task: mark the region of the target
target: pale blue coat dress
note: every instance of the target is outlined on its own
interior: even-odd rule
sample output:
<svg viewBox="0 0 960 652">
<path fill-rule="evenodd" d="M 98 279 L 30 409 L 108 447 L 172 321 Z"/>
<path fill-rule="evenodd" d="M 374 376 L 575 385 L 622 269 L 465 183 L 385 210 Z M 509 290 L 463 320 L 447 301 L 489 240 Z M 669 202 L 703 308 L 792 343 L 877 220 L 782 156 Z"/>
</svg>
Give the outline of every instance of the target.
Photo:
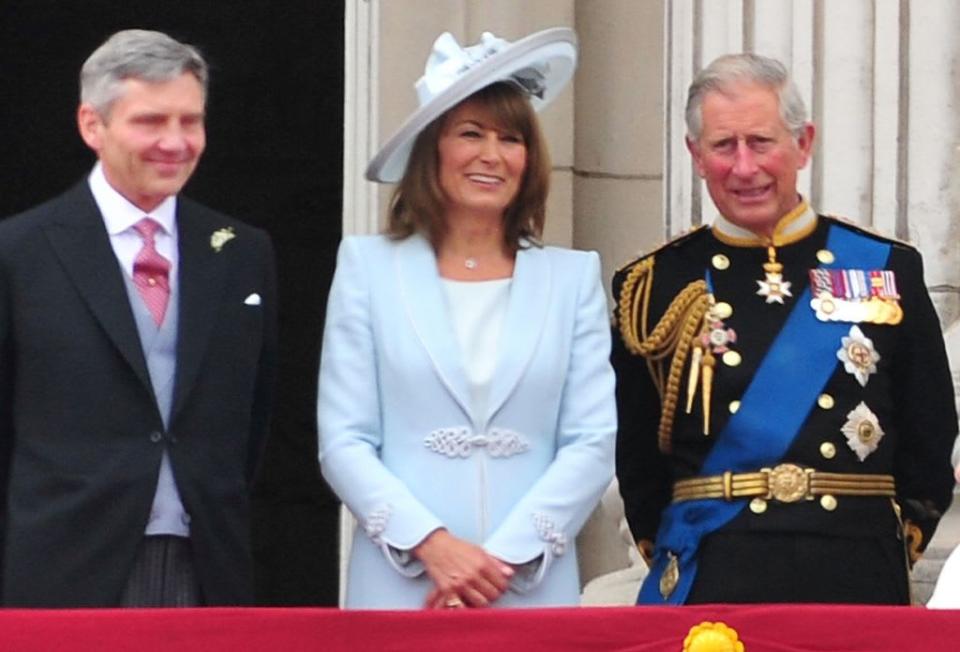
<svg viewBox="0 0 960 652">
<path fill-rule="evenodd" d="M 612 478 L 616 421 L 613 372 L 609 363 L 610 327 L 597 254 L 548 247 L 519 250 L 502 327 L 497 364 L 483 414 L 472 408 L 468 383 L 433 250 L 425 239 L 417 235 L 396 242 L 384 236 L 346 237 L 341 244 L 328 303 L 320 369 L 318 411 L 320 463 L 325 478 L 359 521 L 349 560 L 346 606 L 353 608 L 421 608 L 432 585 L 421 564 L 407 552 L 440 526 L 511 564 L 523 565 L 496 606 L 571 605 L 580 601 L 574 538 Z"/>
</svg>

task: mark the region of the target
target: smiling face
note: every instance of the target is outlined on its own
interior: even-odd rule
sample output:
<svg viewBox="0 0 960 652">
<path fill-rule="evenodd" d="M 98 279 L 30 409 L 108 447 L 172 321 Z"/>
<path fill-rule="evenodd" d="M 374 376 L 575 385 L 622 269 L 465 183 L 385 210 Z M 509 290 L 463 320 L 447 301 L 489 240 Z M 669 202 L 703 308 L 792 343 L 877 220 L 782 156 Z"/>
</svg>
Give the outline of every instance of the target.
<svg viewBox="0 0 960 652">
<path fill-rule="evenodd" d="M 698 140 L 686 140 L 698 173 L 706 182 L 710 195 L 721 214 L 731 222 L 760 235 L 771 235 L 778 221 L 798 205 L 797 174 L 809 161 L 814 135 L 814 126 L 808 123 L 803 127 L 799 136 L 790 133 L 780 113 L 778 95 L 773 88 L 750 83 L 741 83 L 722 91 L 710 91 L 703 99 L 701 110 L 702 130 Z"/>
<path fill-rule="evenodd" d="M 81 135 L 88 146 L 97 153 L 107 180 L 113 188 L 144 212 L 149 213 L 167 197 L 178 193 L 191 176 L 205 147 L 204 110 L 204 92 L 198 80 L 189 72 L 169 81 L 154 83 L 131 78 L 124 81 L 124 92 L 111 106 L 106 116 L 101 116 L 90 104 L 82 104 L 78 110 L 78 123 Z"/>
<path fill-rule="evenodd" d="M 500 218 L 519 192 L 527 162 L 527 149 L 522 135 L 498 124 L 490 110 L 480 101 L 469 100 L 456 107 L 447 115 L 437 141 L 439 172 L 439 184 L 445 200 L 448 215 L 459 212 L 486 213 Z"/>
</svg>

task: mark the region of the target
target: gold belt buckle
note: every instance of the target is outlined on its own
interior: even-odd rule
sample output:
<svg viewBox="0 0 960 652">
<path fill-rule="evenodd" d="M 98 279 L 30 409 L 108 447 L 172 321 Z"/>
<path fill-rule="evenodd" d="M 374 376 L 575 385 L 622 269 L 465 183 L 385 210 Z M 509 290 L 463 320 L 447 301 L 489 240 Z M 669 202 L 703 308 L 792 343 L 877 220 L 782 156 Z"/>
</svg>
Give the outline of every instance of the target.
<svg viewBox="0 0 960 652">
<path fill-rule="evenodd" d="M 773 499 L 786 503 L 790 503 L 813 497 L 809 494 L 810 484 L 810 473 L 797 465 L 788 463 L 784 463 L 772 468 L 761 469 L 767 476 L 768 489 L 766 499 Z"/>
</svg>

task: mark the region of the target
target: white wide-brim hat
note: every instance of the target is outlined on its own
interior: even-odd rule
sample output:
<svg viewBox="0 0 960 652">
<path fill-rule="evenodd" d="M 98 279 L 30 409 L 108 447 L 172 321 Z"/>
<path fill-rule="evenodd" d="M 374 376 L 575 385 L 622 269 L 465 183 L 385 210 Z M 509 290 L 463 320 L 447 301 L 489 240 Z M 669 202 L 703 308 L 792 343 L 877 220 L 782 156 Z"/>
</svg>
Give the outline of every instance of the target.
<svg viewBox="0 0 960 652">
<path fill-rule="evenodd" d="M 425 128 L 444 113 L 478 91 L 496 82 L 509 81 L 526 91 L 534 109 L 538 112 L 554 99 L 572 77 L 577 61 L 577 39 L 574 31 L 568 28 L 552 28 L 538 32 L 512 43 L 485 32 L 477 45 L 462 47 L 448 31 L 436 39 L 426 65 L 424 74 L 416 84 L 420 106 L 387 141 L 368 165 L 366 175 L 368 180 L 393 183 L 402 179 L 414 141 Z"/>
</svg>

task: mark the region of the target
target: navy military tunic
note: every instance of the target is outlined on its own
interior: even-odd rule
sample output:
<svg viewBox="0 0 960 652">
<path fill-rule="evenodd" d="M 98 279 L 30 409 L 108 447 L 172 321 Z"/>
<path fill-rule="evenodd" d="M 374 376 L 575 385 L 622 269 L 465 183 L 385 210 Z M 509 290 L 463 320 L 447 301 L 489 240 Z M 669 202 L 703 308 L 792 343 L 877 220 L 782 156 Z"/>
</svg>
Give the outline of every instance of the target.
<svg viewBox="0 0 960 652">
<path fill-rule="evenodd" d="M 922 260 L 915 248 L 885 239 L 891 249 L 884 269 L 893 271 L 903 313 L 899 324 L 856 323 L 880 357 L 865 386 L 838 359 L 835 368 L 781 461 L 826 472 L 894 475 L 896 484 L 896 503 L 887 497 L 836 496 L 829 505 L 815 499 L 786 503 L 771 500 L 755 511 L 747 508 L 701 541 L 697 556 L 699 569 L 687 602 L 812 602 L 909 603 L 905 543 L 918 554 L 930 540 L 939 518 L 949 505 L 954 482 L 948 457 L 958 430 L 953 391 L 940 325 L 924 283 Z M 674 482 L 700 475 L 700 468 L 802 291 L 809 286 L 809 271 L 820 264 L 830 228 L 861 230 L 834 218 L 819 216 L 811 233 L 775 249 L 791 294 L 778 303 L 757 294 L 768 257 L 768 247 L 720 240 L 711 228 L 699 229 L 620 269 L 613 281 L 615 305 L 619 306 L 624 282 L 635 265 L 654 259 L 646 332 L 651 331 L 677 295 L 692 282 L 708 277 L 715 300 L 733 308 L 723 325 L 732 335 L 730 365 L 717 355 L 710 405 L 710 435 L 704 435 L 701 396 L 697 396 L 688 415 L 685 410 L 690 360 L 685 365 L 667 454 L 658 445 L 661 397 L 644 357 L 627 349 L 620 321 L 632 317 L 615 311 L 612 361 L 617 373 L 618 434 L 617 473 L 631 531 L 637 541 L 654 540 Z M 884 434 L 861 461 L 842 430 L 852 411 L 863 402 L 875 416 Z M 776 405 L 768 416 L 770 433 L 779 427 Z M 905 541 L 898 510 L 910 534 Z"/>
</svg>

